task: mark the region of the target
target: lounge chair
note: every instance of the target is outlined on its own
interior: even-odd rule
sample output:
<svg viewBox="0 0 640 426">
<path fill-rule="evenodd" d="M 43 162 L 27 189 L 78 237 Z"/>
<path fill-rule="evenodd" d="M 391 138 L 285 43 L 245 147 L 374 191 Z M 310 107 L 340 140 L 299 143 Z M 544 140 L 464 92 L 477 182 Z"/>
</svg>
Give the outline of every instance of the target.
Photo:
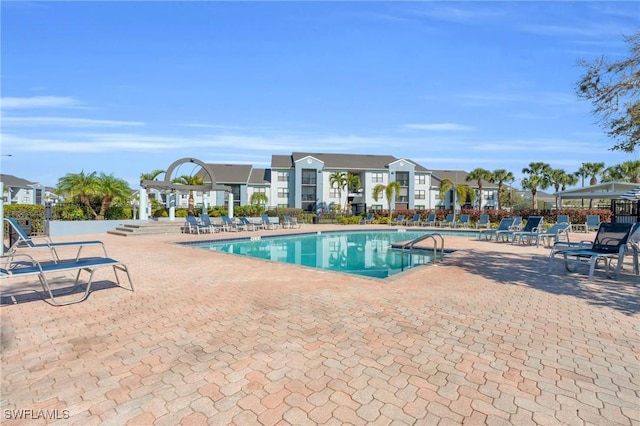
<svg viewBox="0 0 640 426">
<path fill-rule="evenodd" d="M 265 229 L 271 229 L 271 230 L 280 228 L 280 224 L 276 222 L 271 221 L 271 218 L 265 213 L 261 214 L 262 223 Z"/>
<path fill-rule="evenodd" d="M 206 213 L 201 213 L 200 216 L 200 221 L 202 225 L 209 227 L 209 231 L 207 232 L 213 233 L 220 232 L 223 228 L 219 225 L 214 224 L 211 220 L 210 216 Z"/>
<path fill-rule="evenodd" d="M 478 237 L 480 240 L 492 240 L 496 236 L 498 231 L 509 231 L 513 224 L 515 218 L 503 218 L 498 225 L 497 229 L 480 229 Z"/>
<path fill-rule="evenodd" d="M 30 249 L 47 248 L 51 251 L 53 260 L 56 262 L 60 260 L 56 248 L 67 247 L 78 247 L 76 255 L 76 261 L 80 258 L 81 251 L 86 246 L 99 246 L 102 250 L 104 254 L 104 257 L 109 257 L 103 242 L 98 240 L 77 241 L 67 242 L 53 242 L 48 236 L 36 237 L 45 241 L 38 243 L 28 235 L 22 226 L 18 223 L 16 219 L 7 217 L 5 219 L 13 229 L 17 235 L 17 239 L 5 253 L 10 255 L 16 252 L 19 247 L 25 245 Z"/>
<path fill-rule="evenodd" d="M 238 219 L 240 223 L 240 225 L 244 225 L 247 230 L 257 231 L 260 227 L 264 229 L 262 223 L 259 224 L 251 222 L 248 218 L 244 217 L 239 217 Z"/>
<path fill-rule="evenodd" d="M 189 215 L 185 217 L 185 228 L 186 232 L 191 234 L 193 233 L 198 234 L 207 232 L 207 233 L 211 232 L 210 227 L 204 224 L 198 222 L 195 216 Z"/>
<path fill-rule="evenodd" d="M 530 239 L 534 234 L 539 233 L 543 231 L 543 216 L 530 216 L 521 231 L 512 230 L 504 232 L 498 232 L 496 236 L 496 241 L 499 240 L 508 242 L 511 237 L 513 243 L 519 242 L 524 238 Z"/>
<path fill-rule="evenodd" d="M 230 231 L 237 232 L 243 230 L 247 230 L 246 226 L 242 224 L 232 220 L 229 216 L 225 215 L 222 215 L 221 217 L 223 224 L 223 230 L 230 232 Z"/>
<path fill-rule="evenodd" d="M 549 259 L 548 272 L 551 273 L 556 256 L 562 256 L 561 260 L 564 262 L 566 270 L 570 272 L 575 272 L 582 265 L 589 265 L 588 279 L 592 281 L 596 265 L 600 260 L 604 261 L 606 277 L 610 277 L 611 261 L 616 260 L 617 264 L 613 278 L 618 277 L 622 267 L 628 239 L 631 233 L 636 231 L 638 225 L 619 223 L 602 223 L 599 228 L 594 240 L 590 247 L 582 243 L 574 243 L 573 247 L 565 243 L 555 244 L 550 254 Z"/>
<path fill-rule="evenodd" d="M 50 303 L 56 306 L 61 306 L 79 302 L 84 300 L 88 297 L 92 284 L 95 271 L 104 267 L 113 267 L 117 284 L 121 287 L 118 271 L 121 271 L 125 273 L 129 282 L 130 291 L 134 291 L 134 289 L 127 266 L 116 260 L 106 257 L 102 257 L 80 258 L 73 261 L 51 262 L 46 263 L 37 261 L 31 256 L 24 254 L 14 254 L 2 257 L 2 265 L 0 268 L 0 274 L 3 278 L 22 277 L 37 275 L 44 291 L 49 295 Z M 66 272 L 72 272 L 76 273 L 73 289 L 77 288 L 80 284 L 79 279 L 83 271 L 88 272 L 89 276 L 86 284 L 86 288 L 81 297 L 73 300 L 61 302 L 56 299 L 64 294 L 55 294 L 51 287 L 47 278 L 47 274 L 52 273 L 60 274 Z M 68 292 L 63 295 L 70 294 Z"/>
<path fill-rule="evenodd" d="M 569 216 L 570 215 L 558 215 L 556 219 L 556 223 L 571 223 Z"/>
<path fill-rule="evenodd" d="M 291 215 L 284 215 L 283 218 L 283 225 L 282 223 L 283 228 L 291 229 L 296 228 L 300 228 L 301 224 L 297 221 L 297 219 L 292 217 Z"/>
<path fill-rule="evenodd" d="M 514 216 L 513 219 L 513 223 L 511 227 L 511 230 L 515 231 L 519 231 L 522 230 L 523 223 L 522 216 Z"/>
<path fill-rule="evenodd" d="M 374 217 L 374 213 L 373 212 L 369 212 L 366 217 L 360 220 L 359 224 L 371 224 L 373 220 Z"/>
<path fill-rule="evenodd" d="M 444 220 L 438 222 L 438 226 L 442 227 L 443 226 L 449 226 L 453 227 L 456 217 L 454 213 L 449 213 Z"/>
<path fill-rule="evenodd" d="M 490 216 L 487 214 L 481 214 L 477 223 L 476 224 L 476 229 L 483 228 L 485 228 L 489 229 L 491 225 L 490 222 Z"/>
<path fill-rule="evenodd" d="M 404 221 L 405 215 L 403 214 L 398 214 L 395 219 L 391 221 L 390 225 L 403 225 L 405 220 Z"/>
<path fill-rule="evenodd" d="M 467 228 L 469 227 L 470 215 L 468 214 L 462 214 L 459 220 L 455 222 L 452 226 L 455 227 L 463 227 Z"/>
<path fill-rule="evenodd" d="M 416 225 L 416 226 L 420 225 L 421 221 L 421 213 L 415 213 L 412 218 L 406 221 L 406 225 L 409 226 Z"/>
<path fill-rule="evenodd" d="M 541 232 L 536 231 L 530 232 L 526 232 L 522 231 L 514 233 L 514 243 L 519 242 L 524 243 L 525 241 L 530 244 L 534 242 L 536 243 L 536 247 L 539 247 L 540 242 L 542 241 L 544 245 L 551 246 L 556 242 L 563 239 L 569 243 L 569 231 L 571 227 L 570 223 L 563 222 L 561 223 L 557 223 L 553 225 L 548 229 Z"/>
<path fill-rule="evenodd" d="M 427 218 L 423 221 L 421 222 L 422 226 L 435 226 L 437 221 L 437 217 L 436 213 L 430 213 Z"/>
<path fill-rule="evenodd" d="M 587 215 L 586 219 L 585 228 L 585 232 L 589 232 L 592 230 L 597 231 L 599 228 L 601 222 L 600 221 L 600 216 L 598 215 Z"/>
<path fill-rule="evenodd" d="M 635 275 L 640 275 L 640 263 L 639 259 L 640 245 L 640 223 L 637 223 L 630 233 L 627 244 L 629 248 L 633 253 L 633 267 Z"/>
</svg>

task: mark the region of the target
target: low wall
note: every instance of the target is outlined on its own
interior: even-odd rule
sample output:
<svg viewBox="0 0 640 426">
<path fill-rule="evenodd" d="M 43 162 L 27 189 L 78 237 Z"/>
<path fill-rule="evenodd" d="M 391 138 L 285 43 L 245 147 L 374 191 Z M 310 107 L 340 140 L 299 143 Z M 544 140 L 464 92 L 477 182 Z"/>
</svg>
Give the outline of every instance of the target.
<svg viewBox="0 0 640 426">
<path fill-rule="evenodd" d="M 150 222 L 147 220 L 98 220 L 94 221 L 47 221 L 45 227 L 46 227 L 45 232 L 50 238 L 89 234 L 98 234 L 107 232 L 125 224 L 144 224 Z"/>
</svg>

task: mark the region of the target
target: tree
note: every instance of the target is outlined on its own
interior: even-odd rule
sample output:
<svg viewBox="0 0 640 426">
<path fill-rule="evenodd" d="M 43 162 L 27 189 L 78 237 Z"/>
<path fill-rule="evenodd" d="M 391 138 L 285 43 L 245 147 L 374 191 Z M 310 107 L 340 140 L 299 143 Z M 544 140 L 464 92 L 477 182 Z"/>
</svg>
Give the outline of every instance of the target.
<svg viewBox="0 0 640 426">
<path fill-rule="evenodd" d="M 493 183 L 498 185 L 498 209 L 501 209 L 501 199 L 504 183 L 511 183 L 515 181 L 514 174 L 504 169 L 497 169 L 492 172 L 488 180 Z"/>
<path fill-rule="evenodd" d="M 114 177 L 113 174 L 107 175 L 105 173 L 101 173 L 97 179 L 97 187 L 98 193 L 102 196 L 100 212 L 99 211 L 97 219 L 104 219 L 107 209 L 109 208 L 113 201 L 122 201 L 126 202 L 130 201 L 131 195 L 131 189 L 126 181 L 122 179 Z"/>
<path fill-rule="evenodd" d="M 351 173 L 347 173 L 346 178 L 346 182 L 348 190 L 348 193 L 357 193 L 361 188 L 361 181 L 359 176 Z M 347 207 L 348 211 L 352 211 L 349 206 L 351 206 L 352 197 L 350 200 L 348 196 L 347 203 Z"/>
<path fill-rule="evenodd" d="M 618 181 L 636 183 L 640 183 L 640 160 L 632 160 L 617 164 L 608 168 L 604 172 L 603 181 L 609 182 Z"/>
<path fill-rule="evenodd" d="M 58 193 L 63 194 L 69 198 L 78 200 L 87 207 L 90 213 L 94 219 L 98 217 L 98 213 L 94 209 L 91 204 L 91 197 L 97 195 L 98 189 L 98 182 L 95 171 L 89 174 L 85 174 L 82 170 L 79 174 L 68 174 L 58 179 L 57 188 Z"/>
<path fill-rule="evenodd" d="M 528 167 L 522 169 L 522 173 L 530 175 L 522 180 L 523 189 L 528 189 L 531 191 L 533 202 L 533 209 L 537 208 L 537 192 L 538 188 L 545 189 L 550 186 L 549 172 L 551 171 L 551 167 L 549 164 L 541 162 L 531 162 Z"/>
<path fill-rule="evenodd" d="M 172 182 L 184 185 L 204 185 L 205 183 L 203 178 L 199 176 L 195 175 L 182 175 L 172 180 Z M 193 190 L 189 190 L 188 205 L 188 214 L 195 217 L 195 201 L 194 197 Z"/>
<path fill-rule="evenodd" d="M 250 204 L 255 207 L 256 213 L 260 213 L 261 211 L 261 207 L 266 206 L 266 205 L 268 201 L 268 197 L 266 193 L 262 192 L 253 192 L 250 198 Z"/>
<path fill-rule="evenodd" d="M 593 106 L 592 112 L 602 127 L 606 129 L 608 135 L 619 142 L 610 149 L 633 153 L 640 139 L 640 101 L 639 97 L 640 89 L 639 77 L 640 61 L 640 32 L 624 38 L 630 46 L 630 56 L 617 62 L 609 62 L 603 55 L 592 62 L 581 60 L 578 64 L 587 69 L 586 73 L 577 84 L 576 90 L 579 98 L 590 100 Z"/>
<path fill-rule="evenodd" d="M 483 184 L 483 180 L 490 180 L 491 176 L 491 172 L 485 169 L 481 168 L 476 168 L 469 173 L 466 178 L 466 181 L 476 181 L 478 189 L 479 198 L 480 200 L 478 206 L 478 210 L 482 209 Z"/>
<path fill-rule="evenodd" d="M 348 181 L 347 176 L 344 172 L 333 172 L 329 177 L 329 183 L 331 188 L 336 187 L 338 191 L 339 204 L 343 204 L 341 199 L 342 195 L 342 191 L 347 188 Z"/>
<path fill-rule="evenodd" d="M 595 163 L 583 163 L 583 167 L 587 170 L 587 174 L 590 178 L 589 184 L 590 186 L 597 185 L 598 181 L 597 177 L 602 174 L 605 169 L 605 162 L 597 162 Z"/>
<path fill-rule="evenodd" d="M 475 200 L 475 192 L 470 186 L 466 185 L 455 185 L 452 181 L 447 178 L 441 179 L 439 190 L 439 195 L 441 200 L 444 200 L 446 194 L 449 190 L 454 189 L 454 197 L 452 201 L 452 208 L 455 212 L 456 206 L 456 195 L 460 205 L 461 205 L 469 199 L 472 204 Z"/>
<path fill-rule="evenodd" d="M 560 210 L 562 209 L 561 200 L 559 201 L 559 197 L 558 193 L 560 190 L 564 191 L 567 185 L 576 185 L 578 178 L 574 174 L 570 174 L 566 173 L 563 169 L 553 169 L 548 173 L 550 184 L 555 188 L 555 200 L 556 208 Z"/>
<path fill-rule="evenodd" d="M 397 199 L 401 189 L 399 182 L 393 181 L 387 185 L 379 184 L 374 187 L 373 190 L 372 196 L 375 201 L 378 202 L 380 195 L 384 192 L 388 205 L 389 217 L 393 216 L 392 215 L 392 204 L 393 200 Z"/>
</svg>

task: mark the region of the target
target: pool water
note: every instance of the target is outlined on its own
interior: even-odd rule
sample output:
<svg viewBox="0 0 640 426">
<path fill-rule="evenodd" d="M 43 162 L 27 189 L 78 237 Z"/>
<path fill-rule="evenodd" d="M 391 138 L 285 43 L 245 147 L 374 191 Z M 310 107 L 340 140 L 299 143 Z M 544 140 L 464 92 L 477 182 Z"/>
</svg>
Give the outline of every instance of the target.
<svg viewBox="0 0 640 426">
<path fill-rule="evenodd" d="M 189 243 L 189 245 L 205 249 L 316 268 L 377 278 L 385 278 L 416 266 L 433 263 L 433 250 L 415 250 L 411 255 L 406 251 L 404 257 L 399 249 L 392 249 L 392 244 L 411 240 L 431 232 L 392 230 L 394 231 L 350 232 L 327 232 L 273 237 L 267 236 L 230 240 Z M 478 233 L 470 232 L 464 233 L 456 232 L 455 235 L 465 235 L 474 236 Z"/>
</svg>

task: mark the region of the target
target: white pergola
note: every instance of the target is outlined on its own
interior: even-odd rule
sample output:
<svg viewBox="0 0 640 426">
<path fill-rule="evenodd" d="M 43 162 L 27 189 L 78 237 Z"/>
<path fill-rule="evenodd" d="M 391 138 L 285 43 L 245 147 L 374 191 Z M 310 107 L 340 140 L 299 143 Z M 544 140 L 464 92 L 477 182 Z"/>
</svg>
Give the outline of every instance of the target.
<svg viewBox="0 0 640 426">
<path fill-rule="evenodd" d="M 638 183 L 620 182 L 607 182 L 585 187 L 568 190 L 556 193 L 561 200 L 570 199 L 622 199 L 627 194 L 638 187 Z"/>
</svg>

